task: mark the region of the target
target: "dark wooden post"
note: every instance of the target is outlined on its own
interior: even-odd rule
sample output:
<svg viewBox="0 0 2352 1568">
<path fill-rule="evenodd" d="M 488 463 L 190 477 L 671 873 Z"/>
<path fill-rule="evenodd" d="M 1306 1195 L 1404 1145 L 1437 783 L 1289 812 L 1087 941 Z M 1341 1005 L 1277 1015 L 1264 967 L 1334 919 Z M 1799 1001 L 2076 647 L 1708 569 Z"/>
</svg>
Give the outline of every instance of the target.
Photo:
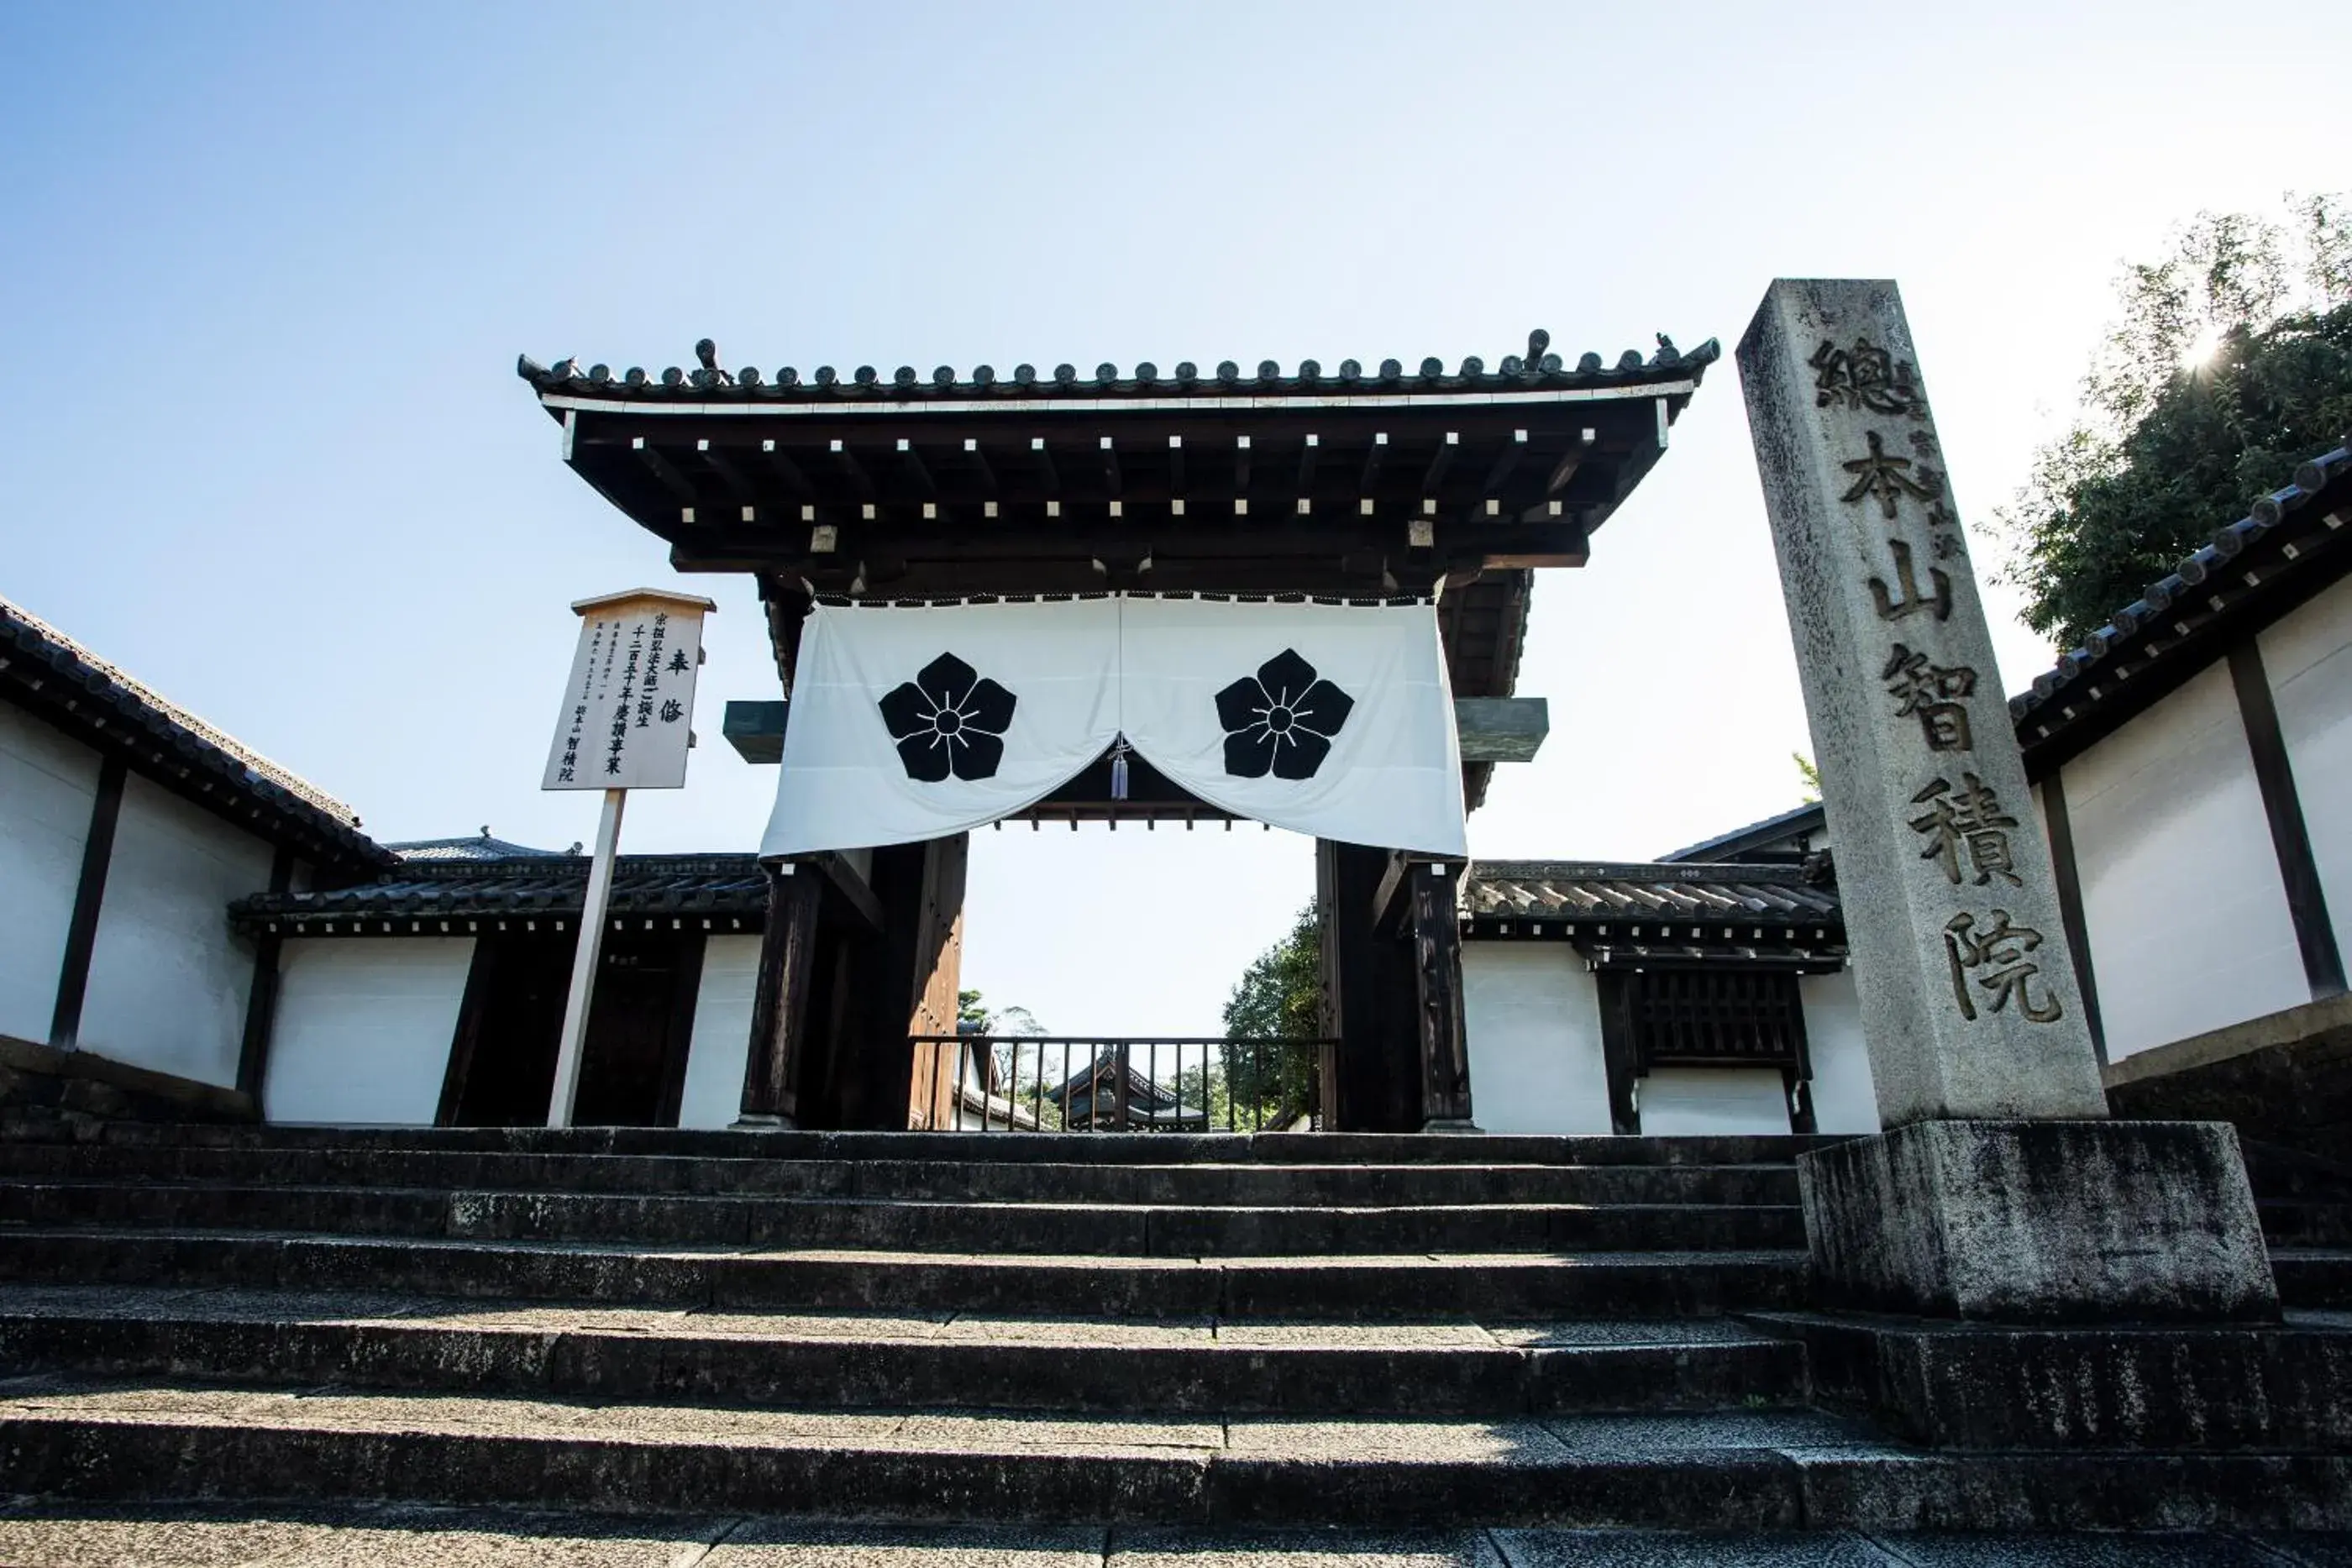
<svg viewBox="0 0 2352 1568">
<path fill-rule="evenodd" d="M 970 836 L 959 834 L 923 842 L 878 848 L 872 852 L 871 888 L 881 918 L 878 935 L 861 944 L 847 974 L 851 1012 L 835 1057 L 835 1084 L 827 1090 L 829 1126 L 897 1131 L 949 1124 L 954 1102 L 950 1053 L 915 1052 L 910 1036 L 952 1036 L 956 1031 L 961 926 Z"/>
<path fill-rule="evenodd" d="M 1397 860 L 1391 851 L 1332 841 L 1318 841 L 1318 902 L 1322 940 L 1325 1034 L 1337 1042 L 1329 1051 L 1325 1090 L 1325 1128 L 1339 1131 L 1418 1131 L 1427 1120 L 1417 1026 L 1417 992 L 1410 901 L 1387 873 Z"/>
<path fill-rule="evenodd" d="M 256 1120 L 264 1120 L 263 1097 L 278 992 L 282 937 L 275 932 L 264 932 L 256 941 L 255 964 L 250 982 L 236 1081 L 236 1089 L 252 1102 Z M 289 889 L 294 867 L 293 852 L 280 845 L 275 852 L 268 890 L 280 895 Z"/>
<path fill-rule="evenodd" d="M 1410 915 L 1416 990 L 1416 1020 L 1422 1074 L 1423 1129 L 1470 1129 L 1473 1112 L 1462 991 L 1461 946 L 1456 889 L 1463 868 L 1459 863 L 1431 862 L 1408 865 Z"/>
<path fill-rule="evenodd" d="M 814 953 L 823 883 L 814 867 L 778 863 L 763 867 L 769 882 L 766 915 L 739 1126 L 793 1126 L 798 1117 L 802 1061 L 808 1044 L 809 998 L 814 978 Z"/>
<path fill-rule="evenodd" d="M 49 1043 L 64 1050 L 76 1049 L 115 832 L 127 779 L 127 768 L 120 758 L 110 757 L 103 762 L 96 789 L 55 1001 Z"/>
<path fill-rule="evenodd" d="M 1377 1078 L 1379 1043 L 1375 1032 L 1371 992 L 1372 894 L 1380 872 L 1364 851 L 1335 841 L 1317 841 L 1318 903 L 1321 974 L 1322 1034 L 1335 1043 L 1326 1049 L 1322 1068 L 1322 1125 L 1328 1131 L 1360 1131 L 1376 1127 L 1368 1080 Z"/>
</svg>

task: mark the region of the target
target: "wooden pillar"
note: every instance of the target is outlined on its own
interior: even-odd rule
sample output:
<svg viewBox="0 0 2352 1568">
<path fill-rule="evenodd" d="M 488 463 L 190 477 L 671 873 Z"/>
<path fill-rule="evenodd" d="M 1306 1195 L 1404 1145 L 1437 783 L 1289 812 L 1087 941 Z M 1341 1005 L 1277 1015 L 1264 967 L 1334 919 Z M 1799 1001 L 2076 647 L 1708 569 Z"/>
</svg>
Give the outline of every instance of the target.
<svg viewBox="0 0 2352 1568">
<path fill-rule="evenodd" d="M 1318 898 L 1323 965 L 1324 1032 L 1337 1043 L 1328 1050 L 1324 1083 L 1324 1127 L 1336 1131 L 1417 1131 L 1425 1121 L 1415 1026 L 1417 991 L 1406 917 L 1395 913 L 1406 900 L 1381 898 L 1391 858 L 1389 851 L 1326 840 L 1318 841 Z"/>
<path fill-rule="evenodd" d="M 49 1044 L 67 1051 L 76 1048 L 115 833 L 127 779 L 126 766 L 119 757 L 110 757 L 101 763 L 53 1010 Z"/>
<path fill-rule="evenodd" d="M 257 1120 L 267 1120 L 262 1102 L 277 997 L 282 939 L 276 932 L 265 932 L 257 939 L 254 968 L 250 982 L 236 1082 L 238 1091 L 251 1098 Z M 282 894 L 289 889 L 295 860 L 291 851 L 280 845 L 275 854 L 268 889 L 273 894 Z"/>
<path fill-rule="evenodd" d="M 837 1051 L 831 1114 L 840 1127 L 900 1131 L 942 1124 L 952 1112 L 952 1074 L 936 1071 L 953 1062 L 950 1053 L 928 1053 L 918 1062 L 909 1037 L 955 1034 L 969 836 L 959 834 L 920 843 L 877 849 L 872 857 L 871 889 L 882 916 L 879 936 L 859 944 L 845 972 L 854 994 Z"/>
<path fill-rule="evenodd" d="M 1635 1037 L 1633 989 L 1633 975 L 1622 970 L 1601 970 L 1594 974 L 1607 1091 L 1613 1134 L 1639 1135 L 1638 1082 L 1641 1072 Z"/>
<path fill-rule="evenodd" d="M 779 863 L 763 867 L 768 879 L 767 907 L 739 1125 L 756 1127 L 797 1124 L 803 1060 L 806 1053 L 822 881 L 813 867 Z"/>
<path fill-rule="evenodd" d="M 2312 999 L 2322 1000 L 2347 993 L 2347 971 L 2328 910 L 2269 680 L 2255 640 L 2250 638 L 2231 649 L 2228 662 L 2258 785 L 2271 833 L 2283 886 Z"/>
<path fill-rule="evenodd" d="M 957 1031 L 963 907 L 968 865 L 969 834 L 960 834 L 927 844 L 920 898 L 911 925 L 912 946 L 908 978 L 908 1007 L 897 1051 L 907 1059 L 908 1080 L 903 1126 L 912 1129 L 951 1128 L 954 1124 L 953 1052 L 931 1051 L 918 1060 L 904 1041 L 907 1037 L 952 1035 Z"/>
<path fill-rule="evenodd" d="M 1414 862 L 1407 867 L 1408 919 L 1414 967 L 1416 1032 L 1421 1075 L 1421 1122 L 1423 1129 L 1470 1130 L 1473 1111 L 1462 993 L 1461 944 L 1456 890 L 1463 867 L 1458 863 Z"/>
</svg>

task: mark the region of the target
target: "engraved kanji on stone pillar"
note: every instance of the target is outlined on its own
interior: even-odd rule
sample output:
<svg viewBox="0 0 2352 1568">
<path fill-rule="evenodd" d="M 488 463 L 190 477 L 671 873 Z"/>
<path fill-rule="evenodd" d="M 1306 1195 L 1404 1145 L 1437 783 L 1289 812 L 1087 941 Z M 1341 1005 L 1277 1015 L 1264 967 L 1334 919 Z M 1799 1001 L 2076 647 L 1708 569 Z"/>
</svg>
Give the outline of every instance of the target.
<svg viewBox="0 0 2352 1568">
<path fill-rule="evenodd" d="M 1738 353 L 1829 821 L 1881 1117 L 1888 1127 L 1925 1119 L 2103 1117 L 2104 1092 L 2062 928 L 2053 871 L 2000 686 L 1990 638 L 1906 321 L 1893 282 L 1780 279 L 1771 286 Z"/>
</svg>

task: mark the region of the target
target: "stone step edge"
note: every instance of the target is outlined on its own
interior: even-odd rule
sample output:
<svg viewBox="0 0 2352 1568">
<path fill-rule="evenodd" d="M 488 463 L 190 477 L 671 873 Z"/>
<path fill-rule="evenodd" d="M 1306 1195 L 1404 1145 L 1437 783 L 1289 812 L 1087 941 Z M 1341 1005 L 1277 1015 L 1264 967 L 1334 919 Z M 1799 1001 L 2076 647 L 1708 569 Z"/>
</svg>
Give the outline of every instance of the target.
<svg viewBox="0 0 2352 1568">
<path fill-rule="evenodd" d="M 1524 1457 L 1440 1457 L 1433 1443 L 1408 1458 L 1394 1440 L 1349 1453 L 1245 1454 L 1164 1447 L 856 1444 L 833 1437 L 738 1441 L 626 1434 L 494 1431 L 446 1426 L 246 1425 L 153 1415 L 129 1417 L 0 1414 L 0 1490 L 78 1499 L 350 1499 L 657 1511 L 730 1508 L 779 1514 L 931 1521 L 1186 1523 L 1580 1525 L 1706 1530 L 2343 1529 L 2352 1524 L 2352 1459 L 2335 1455 L 2087 1454 L 1927 1454 L 1864 1442 L 1818 1448 L 1712 1446 Z"/>
<path fill-rule="evenodd" d="M 1590 1249 L 1544 1252 L 1283 1255 L 998 1254 L 860 1248 L 761 1247 L 731 1244 L 701 1245 L 619 1240 L 451 1236 L 410 1237 L 360 1232 L 99 1225 L 0 1225 L 0 1250 L 11 1240 L 163 1241 L 210 1246 L 233 1243 L 360 1249 L 388 1252 L 419 1249 L 521 1253 L 564 1258 L 651 1261 L 845 1264 L 885 1268 L 960 1268 L 1025 1272 L 1385 1270 L 1460 1271 L 1543 1268 L 1565 1270 L 1641 1270 L 1677 1271 L 1729 1267 L 1782 1270 L 1807 1266 L 1807 1252 L 1802 1248 L 1675 1249 L 1652 1250 Z"/>
<path fill-rule="evenodd" d="M 696 1333 L 690 1322 L 648 1328 L 426 1323 L 400 1318 L 320 1319 L 0 1311 L 0 1374 L 169 1378 L 638 1404 L 708 1399 L 756 1407 L 858 1409 L 940 1406 L 1057 1414 L 1330 1416 L 1528 1416 L 1547 1414 L 1749 1408 L 1801 1405 L 1807 1395 L 1805 1346 L 1767 1335 L 1566 1344 L 1186 1342 L 1125 1343 L 1026 1337 Z"/>
<path fill-rule="evenodd" d="M 1712 1317 L 1742 1308 L 1801 1305 L 1809 1262 L 1796 1249 L 1709 1252 L 1344 1255 L 1327 1260 L 1296 1258 L 1100 1258 L 841 1249 L 687 1249 L 613 1244 L 75 1227 L 0 1230 L 0 1279 L 22 1283 L 123 1284 L 393 1291 L 467 1301 L 522 1300 L 752 1310 L 963 1311 L 1150 1321 L 1206 1316 L 1261 1322 L 1612 1316 Z"/>
<path fill-rule="evenodd" d="M 51 1177 L 34 1179 L 0 1176 L 0 1197 L 26 1191 L 188 1193 L 348 1197 L 356 1195 L 383 1200 L 624 1203 L 693 1207 L 910 1209 L 927 1212 L 978 1210 L 989 1215 L 1052 1214 L 1116 1215 L 1209 1214 L 1248 1218 L 1304 1213 L 1337 1217 L 1381 1217 L 1434 1213 L 1487 1215 L 1496 1214 L 1629 1213 L 1635 1215 L 1795 1214 L 1801 1210 L 1796 1203 L 1737 1204 L 1692 1200 L 1506 1203 L 1283 1204 L 1142 1203 L 1079 1199 L 1061 1203 L 1033 1199 L 930 1198 L 795 1194 L 645 1193 L 473 1185 L 362 1186 L 352 1184 L 190 1180 L 163 1182 L 127 1177 Z"/>
<path fill-rule="evenodd" d="M 918 1154 L 936 1159 L 1028 1162 L 1050 1153 L 1083 1154 L 1086 1164 L 1133 1164 L 1137 1155 L 1159 1153 L 1166 1163 L 1204 1163 L 1220 1155 L 1229 1163 L 1280 1168 L 1307 1155 L 1324 1164 L 1365 1164 L 1364 1155 L 1385 1155 L 1380 1162 L 1423 1166 L 1487 1163 L 1477 1155 L 1509 1155 L 1512 1163 L 1559 1165 L 1579 1155 L 1593 1165 L 1681 1165 L 1695 1155 L 1744 1155 L 1731 1162 L 1788 1166 L 1800 1153 L 1844 1142 L 1844 1135 L 1738 1134 L 1644 1137 L 1607 1134 L 1493 1134 L 1445 1136 L 1409 1134 L 1028 1134 L 945 1132 L 680 1130 L 644 1128 L 254 1128 L 191 1124 L 117 1124 L 103 1131 L 101 1147 L 286 1149 L 404 1149 L 779 1159 Z"/>
<path fill-rule="evenodd" d="M 622 1168 L 637 1166 L 750 1168 L 839 1167 L 857 1171 L 962 1173 L 975 1162 L 959 1158 L 856 1157 L 837 1154 L 778 1156 L 744 1154 L 697 1155 L 573 1150 L 296 1145 L 285 1146 L 112 1143 L 89 1145 L 0 1142 L 0 1166 L 45 1163 L 57 1155 L 167 1165 L 186 1155 L 294 1158 L 309 1164 L 365 1160 L 560 1161 Z M 1787 1160 L 1619 1161 L 1561 1162 L 1558 1161 L 1169 1161 L 1022 1160 L 987 1163 L 1045 1175 L 1105 1171 L 1180 1176 L 1249 1174 L 1314 1176 L 1346 1175 L 1413 1179 L 1456 1173 L 1503 1176 L 1572 1173 L 1671 1172 L 1682 1175 L 1793 1175 L 1794 1166 Z"/>
</svg>

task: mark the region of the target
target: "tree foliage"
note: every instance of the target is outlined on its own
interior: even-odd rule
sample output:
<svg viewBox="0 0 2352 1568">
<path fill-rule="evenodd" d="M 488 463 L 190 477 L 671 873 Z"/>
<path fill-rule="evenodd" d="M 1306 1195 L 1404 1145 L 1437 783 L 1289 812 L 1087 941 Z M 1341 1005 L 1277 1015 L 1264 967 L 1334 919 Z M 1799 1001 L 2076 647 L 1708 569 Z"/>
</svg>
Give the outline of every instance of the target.
<svg viewBox="0 0 2352 1568">
<path fill-rule="evenodd" d="M 1234 988 L 1222 1014 L 1225 1033 L 1234 1038 L 1289 1042 L 1265 1052 L 1234 1051 L 1225 1065 L 1223 1091 L 1239 1109 L 1240 1119 L 1246 1124 L 1255 1110 L 1268 1126 L 1286 1125 L 1314 1109 L 1319 1092 L 1317 1040 L 1321 1035 L 1321 971 L 1319 924 L 1312 904 L 1299 913 L 1290 932 L 1251 962 Z"/>
<path fill-rule="evenodd" d="M 1802 753 L 1791 752 L 1790 758 L 1800 775 L 1802 804 L 1819 804 L 1822 800 L 1821 777 L 1817 765 Z"/>
<path fill-rule="evenodd" d="M 2026 486 L 1996 519 L 2012 555 L 2003 577 L 2027 593 L 2026 623 L 2066 646 L 2077 643 L 2263 494 L 2280 486 L 2296 464 L 2334 446 L 2352 425 L 2352 194 L 2291 198 L 2285 225 L 2246 214 L 2201 214 L 2183 229 L 2164 261 L 2128 265 L 2117 282 L 2122 315 L 2109 327 L 2082 386 L 2082 410 L 2070 430 L 2037 450 Z"/>
</svg>

